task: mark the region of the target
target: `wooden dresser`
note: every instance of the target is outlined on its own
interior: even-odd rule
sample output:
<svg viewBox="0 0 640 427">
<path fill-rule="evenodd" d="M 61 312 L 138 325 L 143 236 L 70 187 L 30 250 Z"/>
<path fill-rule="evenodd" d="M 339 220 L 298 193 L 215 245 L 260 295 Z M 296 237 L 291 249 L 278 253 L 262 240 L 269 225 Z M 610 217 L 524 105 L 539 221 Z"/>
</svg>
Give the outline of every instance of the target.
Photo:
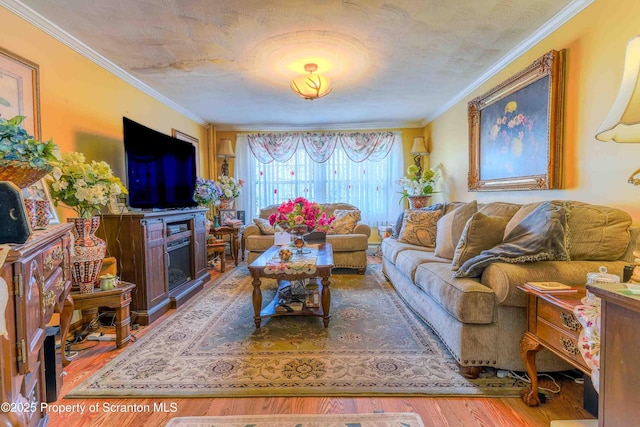
<svg viewBox="0 0 640 427">
<path fill-rule="evenodd" d="M 638 364 L 640 349 L 640 295 L 633 295 L 626 288 L 624 284 L 594 284 L 586 286 L 588 290 L 601 299 L 600 385 L 599 409 L 599 426 L 614 427 L 622 427 L 638 425 L 640 417 L 640 395 L 639 391 L 640 377 L 640 370 Z"/>
<path fill-rule="evenodd" d="M 7 282 L 8 300 L 4 311 L 7 333 L 6 337 L 0 336 L 1 391 L 3 406 L 0 416 L 0 425 L 41 426 L 47 424 L 47 414 L 42 409 L 41 402 L 45 401 L 45 385 L 43 344 L 46 336 L 46 325 L 51 319 L 54 312 L 60 313 L 60 324 L 63 337 L 68 329 L 73 309 L 73 303 L 69 295 L 71 287 L 70 260 L 70 234 L 71 224 L 50 225 L 46 230 L 36 231 L 23 245 L 12 245 L 7 258 L 0 271 L 0 276 Z M 57 376 L 61 383 L 62 368 L 60 364 L 68 364 L 61 349 L 57 349 L 60 362 L 56 367 Z M 4 410 L 7 402 L 9 406 L 9 411 Z"/>
</svg>

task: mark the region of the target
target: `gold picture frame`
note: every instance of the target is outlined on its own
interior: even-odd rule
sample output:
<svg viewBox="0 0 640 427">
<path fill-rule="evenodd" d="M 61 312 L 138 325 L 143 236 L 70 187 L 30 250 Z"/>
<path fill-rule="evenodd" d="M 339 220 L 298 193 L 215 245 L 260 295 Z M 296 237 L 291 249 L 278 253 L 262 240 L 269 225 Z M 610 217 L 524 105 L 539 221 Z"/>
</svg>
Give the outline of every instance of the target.
<svg viewBox="0 0 640 427">
<path fill-rule="evenodd" d="M 180 131 L 172 127 L 172 137 L 173 137 L 182 141 L 188 142 L 195 146 L 196 160 L 196 172 L 198 176 L 200 176 L 199 153 L 199 140 L 196 138 Z"/>
<path fill-rule="evenodd" d="M 0 47 L 0 116 L 9 119 L 17 115 L 26 116 L 21 126 L 37 140 L 41 139 L 39 79 L 39 66 L 32 62 L 18 55 L 4 49 Z"/>
<path fill-rule="evenodd" d="M 468 103 L 469 141 L 469 164 L 468 191 L 537 190 L 560 189 L 562 184 L 562 153 L 565 51 L 552 50 L 536 60 L 531 65 L 481 96 L 475 98 Z"/>
</svg>

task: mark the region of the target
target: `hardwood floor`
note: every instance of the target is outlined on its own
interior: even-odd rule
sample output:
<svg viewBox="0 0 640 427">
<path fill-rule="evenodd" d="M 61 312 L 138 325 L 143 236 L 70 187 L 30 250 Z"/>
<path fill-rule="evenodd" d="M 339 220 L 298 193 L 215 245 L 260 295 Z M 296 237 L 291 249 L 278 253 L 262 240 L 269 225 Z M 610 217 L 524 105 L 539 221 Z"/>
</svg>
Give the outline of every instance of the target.
<svg viewBox="0 0 640 427">
<path fill-rule="evenodd" d="M 49 426 L 79 427 L 94 426 L 162 426 L 171 418 L 178 416 L 232 415 L 253 414 L 357 413 L 386 412 L 414 412 L 419 413 L 426 427 L 433 426 L 548 426 L 551 420 L 583 419 L 594 418 L 582 408 L 582 386 L 570 380 L 560 381 L 563 390 L 538 408 L 529 408 L 518 398 L 444 397 L 303 397 L 207 398 L 83 399 L 60 399 L 50 405 Z M 120 353 L 112 342 L 92 342 L 84 345 L 93 347 L 79 352 L 65 369 L 64 384 L 60 396 L 64 396 L 78 384 Z M 133 332 L 138 339 L 171 314 L 171 311 L 148 327 Z M 56 407 L 64 409 L 62 405 L 67 405 L 65 413 L 54 413 L 50 410 Z M 219 276 L 217 268 L 211 271 L 214 278 Z M 546 380 L 541 380 L 541 387 L 549 386 Z M 379 262 L 379 259 L 371 258 L 370 262 Z M 228 268 L 234 268 L 232 263 L 227 263 Z M 79 407 L 84 407 L 84 413 L 80 412 Z"/>
</svg>

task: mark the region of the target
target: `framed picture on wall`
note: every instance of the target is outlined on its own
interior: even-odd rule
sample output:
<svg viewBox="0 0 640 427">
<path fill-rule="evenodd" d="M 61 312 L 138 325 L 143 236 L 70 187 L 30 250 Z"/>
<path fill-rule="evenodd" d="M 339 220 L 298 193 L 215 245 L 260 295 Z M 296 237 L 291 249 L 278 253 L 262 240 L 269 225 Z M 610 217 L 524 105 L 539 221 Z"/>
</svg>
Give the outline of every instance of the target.
<svg viewBox="0 0 640 427">
<path fill-rule="evenodd" d="M 541 190 L 561 188 L 562 145 L 565 51 L 552 50 L 536 60 L 528 67 L 481 96 L 470 101 L 468 105 L 469 137 L 469 164 L 468 187 L 470 191 L 523 190 Z"/>
<path fill-rule="evenodd" d="M 191 143 L 195 148 L 196 168 L 196 173 L 200 176 L 199 153 L 199 140 L 196 138 L 186 134 L 176 129 L 172 128 L 172 136 L 177 139 L 187 142 Z"/>
<path fill-rule="evenodd" d="M 7 119 L 20 115 L 25 117 L 22 127 L 37 140 L 41 139 L 40 111 L 39 100 L 39 69 L 38 65 L 9 51 L 0 48 L 0 116 Z"/>
<path fill-rule="evenodd" d="M 220 220 L 220 224 L 223 225 L 228 225 L 232 224 L 232 221 L 236 220 L 237 214 L 235 209 L 233 209 L 221 210 L 223 209 L 219 210 Z"/>
</svg>

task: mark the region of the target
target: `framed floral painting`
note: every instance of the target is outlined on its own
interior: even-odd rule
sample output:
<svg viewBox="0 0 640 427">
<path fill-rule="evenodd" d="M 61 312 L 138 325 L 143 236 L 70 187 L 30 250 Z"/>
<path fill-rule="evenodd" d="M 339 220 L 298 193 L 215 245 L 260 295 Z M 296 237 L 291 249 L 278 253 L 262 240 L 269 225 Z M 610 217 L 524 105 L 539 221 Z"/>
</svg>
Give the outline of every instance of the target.
<svg viewBox="0 0 640 427">
<path fill-rule="evenodd" d="M 471 100 L 468 105 L 469 135 L 469 164 L 468 187 L 470 191 L 527 190 L 561 189 L 562 171 L 562 145 L 564 89 L 564 65 L 565 51 L 552 50 L 536 60 L 528 67 L 483 95 Z"/>
</svg>

